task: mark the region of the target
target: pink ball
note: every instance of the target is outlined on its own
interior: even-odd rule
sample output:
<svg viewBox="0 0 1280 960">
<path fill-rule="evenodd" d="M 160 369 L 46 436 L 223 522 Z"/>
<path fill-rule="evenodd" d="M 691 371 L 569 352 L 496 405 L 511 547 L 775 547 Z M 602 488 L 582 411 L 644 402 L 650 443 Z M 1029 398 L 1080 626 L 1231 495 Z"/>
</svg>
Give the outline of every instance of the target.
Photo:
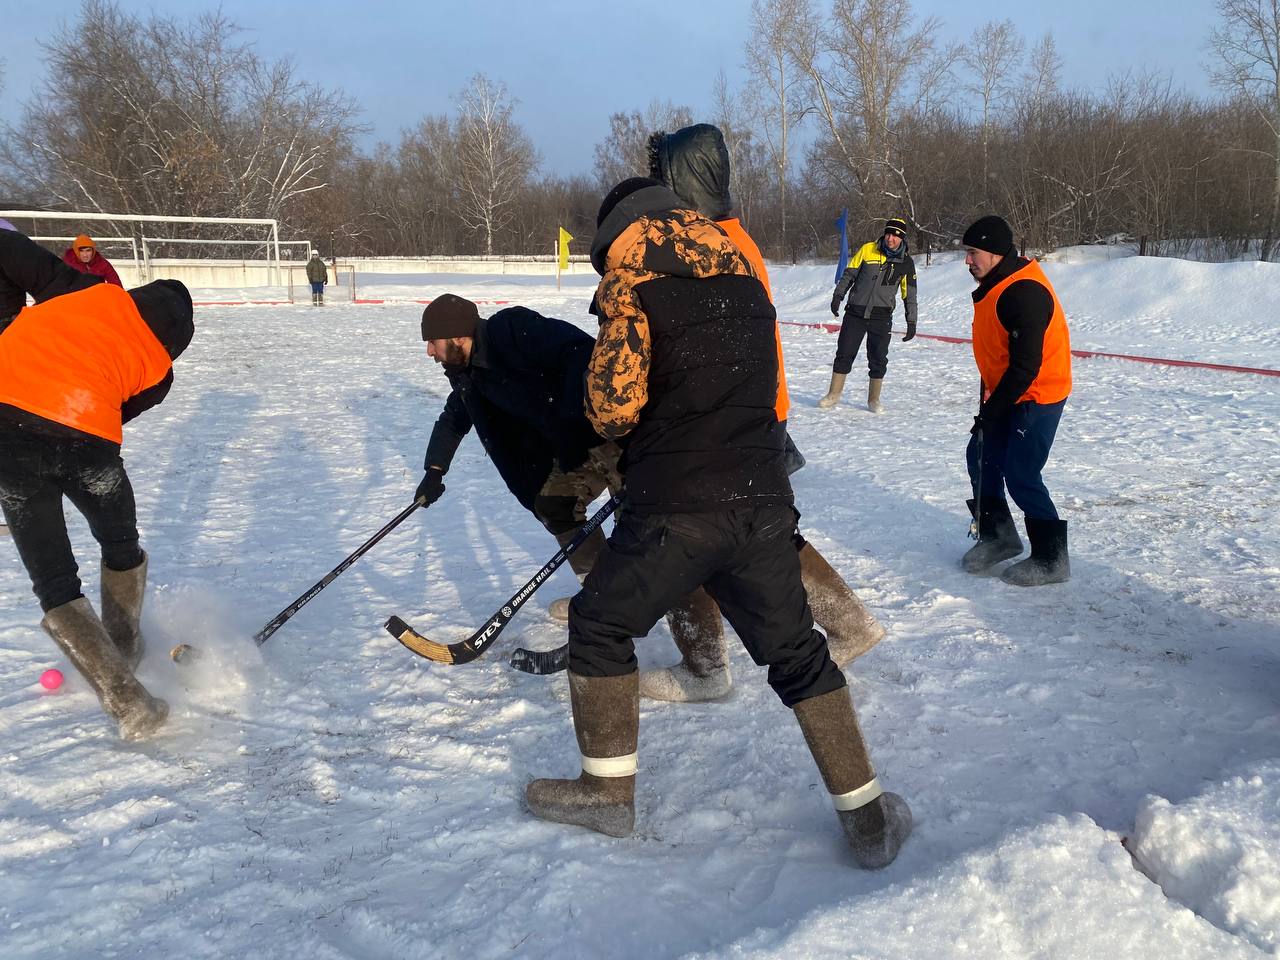
<svg viewBox="0 0 1280 960">
<path fill-rule="evenodd" d="M 59 688 L 63 684 L 64 677 L 61 671 L 57 669 L 48 669 L 41 675 L 40 680 L 41 685 L 46 689 L 51 691 Z"/>
</svg>

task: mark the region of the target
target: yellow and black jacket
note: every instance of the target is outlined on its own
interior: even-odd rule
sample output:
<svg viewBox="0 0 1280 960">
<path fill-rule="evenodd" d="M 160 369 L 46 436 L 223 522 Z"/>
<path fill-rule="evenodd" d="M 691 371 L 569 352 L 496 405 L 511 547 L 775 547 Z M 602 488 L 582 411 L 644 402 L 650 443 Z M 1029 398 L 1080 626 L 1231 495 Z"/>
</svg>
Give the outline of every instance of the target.
<svg viewBox="0 0 1280 960">
<path fill-rule="evenodd" d="M 833 312 L 848 297 L 845 313 L 863 320 L 891 321 L 896 296 L 901 296 L 904 304 L 906 323 L 914 325 L 917 318 L 916 288 L 917 284 L 916 271 L 905 238 L 897 251 L 891 253 L 886 250 L 881 239 L 864 244 L 852 255 L 835 289 L 832 301 Z"/>
<path fill-rule="evenodd" d="M 775 310 L 748 260 L 715 223 L 687 208 L 670 190 L 656 184 L 626 196 L 602 221 L 591 255 L 601 277 L 594 308 L 601 324 L 587 372 L 586 414 L 601 437 L 624 440 L 625 504 L 635 513 L 715 511 L 738 506 L 789 504 L 793 497 L 783 464 L 784 432 L 775 415 L 778 375 Z"/>
</svg>

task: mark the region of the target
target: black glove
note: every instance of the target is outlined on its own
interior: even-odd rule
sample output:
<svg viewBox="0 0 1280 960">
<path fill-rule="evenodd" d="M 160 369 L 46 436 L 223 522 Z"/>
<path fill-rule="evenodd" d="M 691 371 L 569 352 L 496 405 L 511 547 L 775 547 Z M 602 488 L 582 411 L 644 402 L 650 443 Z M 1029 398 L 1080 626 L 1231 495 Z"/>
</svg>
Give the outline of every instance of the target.
<svg viewBox="0 0 1280 960">
<path fill-rule="evenodd" d="M 424 477 L 415 491 L 415 502 L 421 500 L 424 506 L 429 506 L 439 499 L 445 489 L 443 482 L 443 472 L 437 468 L 433 467 L 427 469 Z"/>
<path fill-rule="evenodd" d="M 907 333 L 903 336 L 902 341 L 905 342 L 912 340 L 916 335 L 916 321 L 907 321 Z"/>
<path fill-rule="evenodd" d="M 838 317 L 841 301 L 842 298 L 835 297 L 831 302 L 830 310 L 833 316 Z"/>
<path fill-rule="evenodd" d="M 974 422 L 969 433 L 972 435 L 976 435 L 983 431 L 986 425 L 981 415 L 974 416 Z"/>
</svg>

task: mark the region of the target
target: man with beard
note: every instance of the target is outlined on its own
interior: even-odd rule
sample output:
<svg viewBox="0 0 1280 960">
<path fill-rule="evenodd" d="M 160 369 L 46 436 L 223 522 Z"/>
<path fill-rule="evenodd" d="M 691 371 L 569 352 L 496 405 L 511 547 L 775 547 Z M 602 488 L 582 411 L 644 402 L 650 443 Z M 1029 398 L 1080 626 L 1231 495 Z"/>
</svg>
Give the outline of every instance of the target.
<svg viewBox="0 0 1280 960">
<path fill-rule="evenodd" d="M 425 474 L 414 495 L 434 504 L 444 491 L 443 480 L 463 439 L 473 428 L 509 490 L 564 547 L 583 527 L 589 506 L 605 489 L 615 493 L 622 486 L 618 468 L 621 450 L 595 433 L 584 411 L 584 376 L 594 343 L 591 337 L 571 324 L 519 306 L 503 309 L 487 318 L 480 317 L 474 302 L 446 293 L 432 301 L 423 311 L 421 331 L 429 357 L 442 367 L 452 389 L 430 435 L 424 465 Z M 672 606 L 668 617 L 672 634 L 682 641 L 691 624 L 719 615 L 703 591 L 695 591 Z M 588 574 L 605 545 L 604 533 L 597 529 L 569 558 L 570 567 L 581 581 Z"/>
</svg>

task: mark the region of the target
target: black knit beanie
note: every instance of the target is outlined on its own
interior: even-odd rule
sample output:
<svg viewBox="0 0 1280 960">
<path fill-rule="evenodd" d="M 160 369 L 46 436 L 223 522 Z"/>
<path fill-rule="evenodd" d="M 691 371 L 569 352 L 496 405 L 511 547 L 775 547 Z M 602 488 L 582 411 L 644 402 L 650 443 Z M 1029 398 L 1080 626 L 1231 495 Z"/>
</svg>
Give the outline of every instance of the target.
<svg viewBox="0 0 1280 960">
<path fill-rule="evenodd" d="M 1009 255 L 1015 253 L 1013 233 L 1009 225 L 1002 217 L 989 215 L 976 220 L 965 232 L 962 238 L 963 245 L 1001 256 Z"/>
<path fill-rule="evenodd" d="M 632 177 L 621 182 L 611 189 L 602 202 L 597 217 L 597 227 L 601 226 L 612 210 L 626 197 L 640 190 L 650 187 L 663 186 L 659 180 L 643 177 Z"/>
<path fill-rule="evenodd" d="M 422 339 L 426 341 L 474 336 L 479 317 L 476 305 L 470 301 L 452 294 L 443 294 L 430 302 L 424 309 L 422 316 Z"/>
</svg>

